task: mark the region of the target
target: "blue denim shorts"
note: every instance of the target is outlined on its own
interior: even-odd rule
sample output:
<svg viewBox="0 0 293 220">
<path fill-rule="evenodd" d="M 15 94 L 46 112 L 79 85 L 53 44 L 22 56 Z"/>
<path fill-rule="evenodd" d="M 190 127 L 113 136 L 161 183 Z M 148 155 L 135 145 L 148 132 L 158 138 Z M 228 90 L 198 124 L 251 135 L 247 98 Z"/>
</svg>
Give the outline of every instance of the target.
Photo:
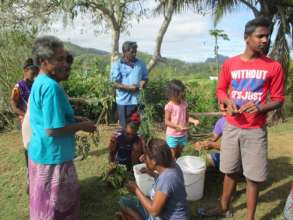
<svg viewBox="0 0 293 220">
<path fill-rule="evenodd" d="M 185 135 L 186 136 L 177 137 L 171 136 L 167 136 L 166 141 L 168 145 L 170 148 L 183 147 L 186 145 L 187 145 L 188 139 L 187 141 L 187 136 Z"/>
<path fill-rule="evenodd" d="M 215 168 L 219 170 L 220 164 L 220 153 L 218 152 L 212 152 L 211 154 L 210 152 L 211 159 L 212 159 L 215 166 Z"/>
</svg>

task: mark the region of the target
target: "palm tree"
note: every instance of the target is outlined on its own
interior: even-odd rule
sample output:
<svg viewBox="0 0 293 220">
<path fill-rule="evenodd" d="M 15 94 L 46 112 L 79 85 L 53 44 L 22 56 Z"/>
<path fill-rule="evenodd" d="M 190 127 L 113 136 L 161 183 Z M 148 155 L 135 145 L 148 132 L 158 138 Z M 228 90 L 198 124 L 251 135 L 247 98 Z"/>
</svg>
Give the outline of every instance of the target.
<svg viewBox="0 0 293 220">
<path fill-rule="evenodd" d="M 282 64 L 285 73 L 286 81 L 288 77 L 288 70 L 290 57 L 289 44 L 287 39 L 291 37 L 291 42 L 293 46 L 293 0 L 227 0 L 184 0 L 180 2 L 180 6 L 176 6 L 178 10 L 192 7 L 202 10 L 213 10 L 214 21 L 215 25 L 225 14 L 229 13 L 243 5 L 249 8 L 253 13 L 255 17 L 260 17 L 260 16 L 268 18 L 274 25 L 272 26 L 271 33 L 273 33 L 274 27 L 277 32 L 276 38 L 274 40 L 272 48 L 269 55 Z M 276 112 L 276 116 L 277 115 L 282 116 L 281 110 Z M 280 119 L 284 119 L 283 115 Z M 281 117 L 277 117 L 278 121 Z M 293 95 L 291 98 L 293 99 Z"/>
<path fill-rule="evenodd" d="M 214 37 L 215 43 L 214 51 L 216 63 L 217 65 L 217 72 L 219 75 L 219 59 L 218 55 L 219 56 L 218 52 L 219 48 L 218 43 L 218 39 L 220 38 L 224 40 L 231 40 L 227 37 L 229 36 L 225 33 L 224 34 L 224 30 L 216 29 L 216 27 L 213 28 L 215 29 L 209 30 L 209 34 Z"/>
<path fill-rule="evenodd" d="M 214 5 L 215 17 L 215 23 L 219 21 L 222 16 L 226 13 L 236 8 L 241 4 L 245 5 L 253 11 L 256 18 L 262 16 L 268 18 L 274 25 L 272 26 L 271 33 L 273 33 L 275 27 L 276 34 L 271 51 L 270 50 L 269 56 L 280 62 L 282 64 L 285 74 L 285 78 L 287 82 L 290 56 L 289 44 L 286 37 L 291 38 L 291 42 L 293 46 L 293 0 L 270 0 L 272 1 L 260 0 L 208 0 L 210 4 Z M 274 111 L 270 116 L 269 123 L 275 123 L 279 121 L 284 121 L 284 115 L 282 109 Z M 290 98 L 293 99 L 293 96 Z"/>
</svg>

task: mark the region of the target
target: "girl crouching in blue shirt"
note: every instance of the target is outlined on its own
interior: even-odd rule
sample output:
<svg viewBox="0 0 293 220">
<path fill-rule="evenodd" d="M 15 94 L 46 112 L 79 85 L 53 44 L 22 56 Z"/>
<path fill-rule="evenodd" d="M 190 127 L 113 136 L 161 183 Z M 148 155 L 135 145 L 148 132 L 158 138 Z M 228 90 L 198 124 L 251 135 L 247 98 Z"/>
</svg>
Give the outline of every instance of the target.
<svg viewBox="0 0 293 220">
<path fill-rule="evenodd" d="M 135 182 L 129 181 L 127 187 L 130 192 L 134 193 L 136 197 L 122 197 L 119 202 L 122 211 L 117 213 L 117 217 L 122 220 L 134 220 L 188 220 L 186 193 L 184 183 L 183 174 L 180 168 L 172 158 L 171 152 L 165 141 L 160 139 L 151 139 L 146 145 L 144 151 L 145 161 L 147 168 L 140 171 L 142 172 L 146 172 L 156 178 L 151 191 L 150 198 L 144 195 Z"/>
</svg>

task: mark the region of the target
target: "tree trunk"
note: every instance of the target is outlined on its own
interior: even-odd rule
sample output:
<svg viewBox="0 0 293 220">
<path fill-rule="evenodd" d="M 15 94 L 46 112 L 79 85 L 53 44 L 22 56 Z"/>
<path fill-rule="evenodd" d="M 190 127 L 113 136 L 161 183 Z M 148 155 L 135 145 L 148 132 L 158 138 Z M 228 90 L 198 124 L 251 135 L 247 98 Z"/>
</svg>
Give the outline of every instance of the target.
<svg viewBox="0 0 293 220">
<path fill-rule="evenodd" d="M 289 64 L 290 54 L 289 46 L 286 37 L 285 31 L 284 31 L 282 23 L 281 23 L 274 43 L 273 48 L 269 56 L 276 60 L 282 65 L 285 76 L 285 82 L 287 81 Z M 279 109 L 278 109 L 270 113 L 270 116 L 268 122 L 269 125 L 273 125 L 278 123 L 279 122 L 283 122 L 286 120 L 285 119 L 283 108 Z"/>
<path fill-rule="evenodd" d="M 220 77 L 220 69 L 219 65 L 218 52 L 218 38 L 219 37 L 215 36 L 215 56 L 217 68 L 218 78 Z"/>
<path fill-rule="evenodd" d="M 158 61 L 161 57 L 161 45 L 165 34 L 167 30 L 173 15 L 175 7 L 175 0 L 168 0 L 166 11 L 166 12 L 164 15 L 164 19 L 160 29 L 157 36 L 156 40 L 156 44 L 154 52 L 152 57 L 147 66 L 148 71 L 150 72 L 154 67 L 157 63 Z"/>
<path fill-rule="evenodd" d="M 286 52 L 289 50 L 288 45 L 285 38 L 285 34 L 281 28 L 283 27 L 280 27 L 277 34 L 273 47 L 272 51 L 270 52 L 269 56 L 278 61 L 282 64 L 284 71 L 285 76 L 287 76 L 288 67 L 289 61 L 289 53 Z M 276 13 L 277 9 L 274 4 L 273 6 L 269 1 L 262 0 L 258 3 L 260 3 L 260 12 L 257 16 L 263 16 L 270 20 L 272 22 L 273 22 L 273 18 Z M 283 107 L 281 108 L 273 111 L 269 113 L 268 120 L 268 125 L 272 125 L 276 124 L 280 122 L 284 122 L 285 120 L 284 112 Z M 270 34 L 272 35 L 274 29 L 274 25 L 272 25 Z M 270 41 L 266 52 L 269 53 Z"/>
<path fill-rule="evenodd" d="M 112 29 L 112 43 L 111 60 L 111 65 L 118 59 L 119 55 L 119 46 L 120 32 L 120 28 L 114 27 Z"/>
</svg>

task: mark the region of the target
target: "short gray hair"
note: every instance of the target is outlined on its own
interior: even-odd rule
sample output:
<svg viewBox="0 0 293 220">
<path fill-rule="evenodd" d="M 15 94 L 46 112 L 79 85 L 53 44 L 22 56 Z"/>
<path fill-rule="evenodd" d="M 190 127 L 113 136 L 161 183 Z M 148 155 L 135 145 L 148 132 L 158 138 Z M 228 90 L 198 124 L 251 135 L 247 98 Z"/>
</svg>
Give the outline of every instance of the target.
<svg viewBox="0 0 293 220">
<path fill-rule="evenodd" d="M 41 36 L 43 37 L 38 37 L 34 42 L 32 48 L 32 55 L 34 62 L 35 65 L 40 66 L 43 61 L 51 58 L 55 53 L 58 48 L 60 48 L 64 47 L 64 45 L 62 41 L 56 37 L 52 36 Z"/>
<path fill-rule="evenodd" d="M 122 48 L 122 52 L 124 53 L 131 50 L 132 49 L 137 49 L 137 43 L 133 41 L 127 41 L 123 43 Z"/>
</svg>

